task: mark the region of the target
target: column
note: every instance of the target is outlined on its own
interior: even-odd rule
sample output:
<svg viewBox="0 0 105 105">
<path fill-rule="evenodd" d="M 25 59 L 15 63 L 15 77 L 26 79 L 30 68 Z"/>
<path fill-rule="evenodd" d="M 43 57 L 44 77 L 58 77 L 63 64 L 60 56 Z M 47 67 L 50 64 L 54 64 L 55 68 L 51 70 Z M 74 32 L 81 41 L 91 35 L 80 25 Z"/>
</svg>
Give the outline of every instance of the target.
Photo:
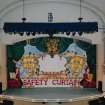
<svg viewBox="0 0 105 105">
<path fill-rule="evenodd" d="M 4 44 L 0 42 L 0 82 L 2 82 L 2 90 L 5 90 L 7 87 L 7 73 L 6 60 L 7 59 L 6 54 L 6 45 L 4 45 Z"/>
</svg>

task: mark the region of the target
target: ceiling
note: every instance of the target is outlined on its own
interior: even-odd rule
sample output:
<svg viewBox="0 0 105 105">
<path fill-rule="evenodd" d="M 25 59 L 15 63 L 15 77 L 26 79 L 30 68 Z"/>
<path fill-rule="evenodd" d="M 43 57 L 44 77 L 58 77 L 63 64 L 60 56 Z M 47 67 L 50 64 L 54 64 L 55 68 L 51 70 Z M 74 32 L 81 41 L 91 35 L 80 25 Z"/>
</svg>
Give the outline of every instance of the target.
<svg viewBox="0 0 105 105">
<path fill-rule="evenodd" d="M 27 18 L 27 23 L 28 21 L 33 22 L 47 22 L 48 20 L 48 13 L 51 12 L 53 13 L 54 17 L 54 22 L 73 22 L 78 21 L 78 17 L 80 16 L 80 0 L 24 0 L 24 9 L 23 6 L 23 0 L 0 0 L 0 41 L 4 43 L 5 44 L 12 44 L 18 41 L 20 41 L 29 38 L 34 37 L 32 36 L 27 37 L 26 35 L 22 37 L 18 35 L 9 35 L 4 33 L 2 28 L 3 28 L 4 21 L 5 22 L 19 22 L 23 21 L 20 19 L 24 16 L 23 15 Z M 81 8 L 82 13 L 81 16 L 83 17 L 83 21 L 97 21 L 99 26 L 99 32 L 97 33 L 98 39 L 94 39 L 91 41 L 99 43 L 97 42 L 101 40 L 102 40 L 103 35 L 103 31 L 105 31 L 105 0 L 82 0 L 82 10 Z M 84 35 L 81 37 L 88 39 L 90 38 L 91 40 L 91 35 Z M 94 34 L 93 37 L 95 37 L 96 34 Z M 100 34 L 100 38 L 99 36 Z"/>
</svg>

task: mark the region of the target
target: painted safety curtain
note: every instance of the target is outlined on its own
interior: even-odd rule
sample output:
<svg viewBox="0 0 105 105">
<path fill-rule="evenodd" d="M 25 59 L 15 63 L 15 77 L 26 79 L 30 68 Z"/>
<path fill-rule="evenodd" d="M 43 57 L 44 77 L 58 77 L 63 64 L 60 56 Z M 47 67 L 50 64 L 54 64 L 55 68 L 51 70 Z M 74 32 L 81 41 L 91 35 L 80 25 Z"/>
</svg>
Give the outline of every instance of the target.
<svg viewBox="0 0 105 105">
<path fill-rule="evenodd" d="M 13 59 L 15 59 L 17 61 L 21 58 L 24 53 L 24 46 L 26 46 L 27 42 L 26 44 L 26 40 L 24 41 L 18 42 L 12 45 L 8 45 L 7 48 L 7 63 L 8 75 L 8 79 L 10 79 L 9 71 L 10 72 L 14 72 L 16 71 L 15 67 L 16 69 L 16 65 L 14 64 Z M 86 51 L 87 59 L 87 64 L 89 67 L 91 71 L 90 71 L 93 75 L 94 73 L 93 79 L 96 80 L 96 45 L 92 45 L 92 44 L 81 41 L 78 40 L 76 43 L 79 47 L 85 51 Z M 48 38 L 32 38 L 34 39 L 30 39 L 30 45 L 38 47 L 36 48 L 43 52 L 47 52 L 46 43 L 48 40 Z M 59 53 L 63 53 L 69 46 L 69 45 L 73 43 L 73 39 L 69 38 L 65 38 L 63 37 L 61 38 L 57 37 L 55 38 L 59 40 L 59 44 L 58 49 L 59 49 Z"/>
</svg>

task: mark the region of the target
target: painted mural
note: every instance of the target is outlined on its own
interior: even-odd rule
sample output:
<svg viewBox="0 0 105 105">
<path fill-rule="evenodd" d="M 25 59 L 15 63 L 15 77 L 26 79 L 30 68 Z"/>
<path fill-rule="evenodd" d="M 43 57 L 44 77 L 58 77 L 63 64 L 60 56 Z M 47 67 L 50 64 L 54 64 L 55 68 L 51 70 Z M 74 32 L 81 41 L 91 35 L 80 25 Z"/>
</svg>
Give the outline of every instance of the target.
<svg viewBox="0 0 105 105">
<path fill-rule="evenodd" d="M 93 45 L 86 43 L 86 45 L 84 45 L 85 42 L 78 41 L 73 39 L 68 39 L 73 41 L 64 42 L 68 43 L 67 44 L 65 48 L 64 45 L 66 43 L 63 43 L 62 39 L 58 38 L 47 38 L 45 42 L 43 44 L 42 42 L 43 50 L 40 48 L 38 48 L 38 42 L 36 45 L 32 45 L 31 39 L 24 41 L 27 43 L 22 47 L 22 51 L 23 51 L 20 57 L 18 57 L 18 61 L 15 56 L 14 59 L 12 55 L 11 54 L 12 58 L 9 57 L 9 54 L 7 54 L 9 58 L 10 58 L 15 70 L 15 72 L 10 72 L 8 69 L 8 76 L 9 74 L 8 81 L 8 87 L 10 88 L 19 87 L 26 88 L 45 87 L 71 87 L 90 88 L 95 88 L 96 86 L 96 69 L 95 67 L 96 57 L 92 59 L 92 54 L 87 50 L 89 49 L 94 50 L 95 48 L 93 49 Z M 10 48 L 14 46 L 9 46 L 8 49 L 8 53 Z M 94 64 L 92 63 L 91 65 L 91 60 L 93 60 Z M 39 39 L 34 39 L 34 41 L 38 40 Z M 79 45 L 83 44 L 83 46 L 82 47 Z M 64 48 L 62 51 L 62 47 Z M 93 68 L 93 72 L 92 70 L 91 68 Z"/>
</svg>

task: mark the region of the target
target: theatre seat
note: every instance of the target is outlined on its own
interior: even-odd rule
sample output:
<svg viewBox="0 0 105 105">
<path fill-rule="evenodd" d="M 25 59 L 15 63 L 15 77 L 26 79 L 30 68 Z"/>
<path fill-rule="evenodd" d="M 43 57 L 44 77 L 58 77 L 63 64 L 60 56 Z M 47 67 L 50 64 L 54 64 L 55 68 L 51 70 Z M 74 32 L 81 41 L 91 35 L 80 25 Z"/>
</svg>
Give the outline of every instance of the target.
<svg viewBox="0 0 105 105">
<path fill-rule="evenodd" d="M 101 97 L 97 99 L 91 100 L 89 102 L 88 101 L 89 105 L 105 105 L 105 98 L 103 97 Z"/>
<path fill-rule="evenodd" d="M 14 102 L 10 100 L 3 100 L 3 104 L 1 105 L 14 105 Z"/>
</svg>

